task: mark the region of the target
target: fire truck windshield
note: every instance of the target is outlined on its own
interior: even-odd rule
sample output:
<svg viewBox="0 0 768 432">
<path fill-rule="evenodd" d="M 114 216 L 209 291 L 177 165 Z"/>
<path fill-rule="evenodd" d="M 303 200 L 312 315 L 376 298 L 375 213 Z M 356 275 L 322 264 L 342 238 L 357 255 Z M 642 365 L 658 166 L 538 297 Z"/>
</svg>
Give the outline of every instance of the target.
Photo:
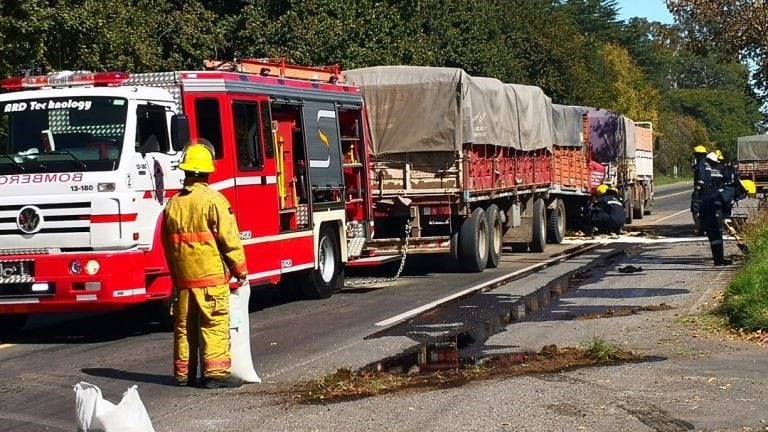
<svg viewBox="0 0 768 432">
<path fill-rule="evenodd" d="M 0 102 L 0 175 L 27 172 L 109 171 L 117 169 L 122 151 L 127 115 L 127 100 L 122 98 L 85 97 L 74 97 L 19 100 Z"/>
</svg>

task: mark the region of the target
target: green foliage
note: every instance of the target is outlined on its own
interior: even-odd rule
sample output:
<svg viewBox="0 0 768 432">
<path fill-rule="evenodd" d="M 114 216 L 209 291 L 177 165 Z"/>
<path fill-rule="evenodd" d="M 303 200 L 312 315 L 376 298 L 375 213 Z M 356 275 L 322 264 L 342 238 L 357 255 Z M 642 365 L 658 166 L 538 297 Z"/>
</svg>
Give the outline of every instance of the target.
<svg viewBox="0 0 768 432">
<path fill-rule="evenodd" d="M 735 157 L 735 142 L 737 137 L 754 134 L 755 125 L 758 120 L 758 112 L 750 100 L 745 97 L 743 93 L 731 90 L 720 90 L 701 88 L 699 89 L 681 89 L 669 92 L 669 102 L 676 112 L 698 119 L 708 132 L 711 141 L 715 147 L 720 149 L 730 158 Z"/>
<path fill-rule="evenodd" d="M 750 250 L 750 254 L 745 263 L 732 280 L 724 294 L 722 309 L 727 316 L 732 327 L 749 331 L 768 330 L 768 214 L 763 213 L 759 218 L 748 227 L 746 236 Z"/>
<path fill-rule="evenodd" d="M 602 338 L 596 336 L 591 339 L 582 343 L 582 347 L 585 351 L 594 361 L 601 362 L 608 362 L 616 360 L 622 352 L 618 346 Z"/>
<path fill-rule="evenodd" d="M 729 149 L 737 136 L 754 134 L 760 115 L 756 96 L 750 87 L 747 68 L 731 55 L 696 55 L 702 51 L 688 51 L 691 26 L 669 26 L 639 18 L 625 22 L 618 20 L 616 0 L 471 0 L 450 2 L 441 0 L 170 0 L 6 0 L 0 3 L 0 75 L 7 76 L 26 66 L 42 64 L 52 69 L 126 70 L 136 72 L 200 68 L 204 58 L 283 57 L 298 64 L 339 64 L 345 69 L 386 64 L 402 64 L 459 67 L 474 75 L 495 77 L 505 82 L 538 85 L 557 103 L 611 108 L 637 120 L 652 120 L 665 141 L 659 157 L 662 173 L 688 157 L 690 144 L 703 138 Z"/>
</svg>

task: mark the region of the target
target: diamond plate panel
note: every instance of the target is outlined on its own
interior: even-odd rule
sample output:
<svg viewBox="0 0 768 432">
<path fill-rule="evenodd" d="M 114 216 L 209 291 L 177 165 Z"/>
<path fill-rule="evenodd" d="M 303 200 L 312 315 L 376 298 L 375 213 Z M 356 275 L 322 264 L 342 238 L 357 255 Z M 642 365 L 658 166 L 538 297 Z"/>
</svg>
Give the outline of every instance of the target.
<svg viewBox="0 0 768 432">
<path fill-rule="evenodd" d="M 178 108 L 182 107 L 181 95 L 180 76 L 180 72 L 158 72 L 156 73 L 149 73 L 131 74 L 130 79 L 125 82 L 124 85 L 128 85 L 150 87 L 158 87 L 170 92 Z"/>
<path fill-rule="evenodd" d="M 301 227 L 305 227 L 309 225 L 309 216 L 308 205 L 304 204 L 299 204 L 297 208 L 297 224 Z"/>
</svg>

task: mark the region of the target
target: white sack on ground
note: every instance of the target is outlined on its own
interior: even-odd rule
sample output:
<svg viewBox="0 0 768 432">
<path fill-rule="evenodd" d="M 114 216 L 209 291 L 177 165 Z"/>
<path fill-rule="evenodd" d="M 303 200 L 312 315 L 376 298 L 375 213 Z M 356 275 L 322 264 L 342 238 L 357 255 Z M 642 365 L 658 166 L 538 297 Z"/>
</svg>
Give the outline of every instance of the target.
<svg viewBox="0 0 768 432">
<path fill-rule="evenodd" d="M 232 375 L 250 383 L 258 383 L 262 381 L 254 369 L 251 352 L 250 339 L 250 328 L 248 308 L 251 289 L 249 283 L 245 282 L 239 289 L 231 293 L 230 298 L 230 328 L 231 360 L 232 364 L 231 371 Z"/>
<path fill-rule="evenodd" d="M 154 432 L 150 418 L 139 396 L 136 385 L 132 386 L 124 393 L 120 402 L 116 405 L 102 397 L 101 390 L 96 386 L 83 381 L 73 386 L 76 393 L 76 411 L 78 427 L 78 431 L 87 432 Z"/>
</svg>

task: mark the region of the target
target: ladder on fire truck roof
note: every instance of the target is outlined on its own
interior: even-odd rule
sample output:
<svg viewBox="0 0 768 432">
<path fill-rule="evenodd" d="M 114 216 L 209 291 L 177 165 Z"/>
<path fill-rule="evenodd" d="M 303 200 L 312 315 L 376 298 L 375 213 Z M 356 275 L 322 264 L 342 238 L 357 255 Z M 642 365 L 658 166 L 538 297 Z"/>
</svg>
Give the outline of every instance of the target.
<svg viewBox="0 0 768 432">
<path fill-rule="evenodd" d="M 304 66 L 288 64 L 285 58 L 267 58 L 263 59 L 236 59 L 232 61 L 212 60 L 203 60 L 203 66 L 208 70 L 217 70 L 255 74 L 266 76 L 332 83 L 344 83 L 344 78 L 341 73 L 341 68 L 337 64 L 326 66 Z"/>
</svg>

